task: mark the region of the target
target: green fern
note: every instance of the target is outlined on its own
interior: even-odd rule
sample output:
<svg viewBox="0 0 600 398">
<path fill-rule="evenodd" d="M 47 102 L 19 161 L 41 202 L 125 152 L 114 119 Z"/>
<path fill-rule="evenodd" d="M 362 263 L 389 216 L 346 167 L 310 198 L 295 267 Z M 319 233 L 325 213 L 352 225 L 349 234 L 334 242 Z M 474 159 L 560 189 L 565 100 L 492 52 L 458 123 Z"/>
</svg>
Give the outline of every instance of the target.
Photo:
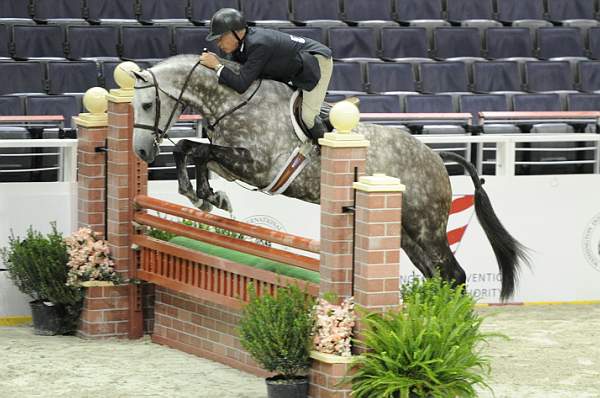
<svg viewBox="0 0 600 398">
<path fill-rule="evenodd" d="M 489 360 L 481 351 L 481 346 L 492 334 L 481 333 L 480 328 L 483 319 L 474 311 L 475 300 L 464 291 L 464 286 L 454 287 L 438 277 L 423 281 L 417 279 L 402 289 L 404 306 L 401 310 L 384 314 L 374 313 L 363 318 L 367 327 L 363 344 L 367 348 L 367 352 L 359 356 L 354 365 L 354 373 L 350 378 L 353 385 L 353 398 L 379 397 L 384 398 L 432 397 L 437 398 L 460 397 L 476 397 L 475 385 L 489 388 L 484 378 L 490 371 Z"/>
</svg>

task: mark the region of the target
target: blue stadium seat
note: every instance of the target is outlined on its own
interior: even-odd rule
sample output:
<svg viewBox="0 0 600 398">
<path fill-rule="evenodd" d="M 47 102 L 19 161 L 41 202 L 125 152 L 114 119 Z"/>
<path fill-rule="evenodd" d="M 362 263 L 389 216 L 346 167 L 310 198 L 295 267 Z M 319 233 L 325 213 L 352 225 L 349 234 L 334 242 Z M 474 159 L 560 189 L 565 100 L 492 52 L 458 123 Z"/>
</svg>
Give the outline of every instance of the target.
<svg viewBox="0 0 600 398">
<path fill-rule="evenodd" d="M 447 18 L 452 21 L 475 20 L 490 20 L 494 19 L 493 10 L 493 5 L 491 0 L 447 0 Z"/>
<path fill-rule="evenodd" d="M 576 57 L 580 58 L 584 57 L 585 52 L 582 35 L 578 28 L 566 27 L 545 27 L 537 29 L 538 58 L 543 59 L 547 59 L 563 57 Z"/>
<path fill-rule="evenodd" d="M 178 26 L 173 29 L 174 42 L 176 54 L 200 54 L 205 47 L 210 51 L 216 53 L 220 52 L 214 41 L 209 42 L 205 40 L 209 32 L 209 27 L 198 27 Z"/>
<path fill-rule="evenodd" d="M 346 28 L 338 27 L 328 29 L 328 42 L 335 59 L 345 59 L 347 60 L 356 59 L 370 60 L 378 58 L 378 54 L 375 30 L 369 27 L 350 27 Z"/>
<path fill-rule="evenodd" d="M 405 113 L 452 113 L 456 112 L 453 97 L 449 95 L 409 95 L 404 97 L 405 107 Z M 441 125 L 432 123 L 427 125 L 423 125 L 419 130 L 425 134 L 464 134 L 465 130 L 461 126 L 453 125 Z M 432 147 L 440 147 L 433 143 Z"/>
<path fill-rule="evenodd" d="M 166 26 L 121 26 L 122 53 L 121 57 L 125 59 L 133 59 L 150 60 L 154 61 L 163 59 L 169 57 L 172 53 L 172 49 L 170 37 L 170 29 Z"/>
<path fill-rule="evenodd" d="M 459 112 L 467 113 L 471 113 L 473 117 L 472 122 L 473 126 L 478 126 L 480 122 L 479 116 L 479 112 L 502 112 L 509 111 L 508 102 L 507 98 L 503 95 L 499 94 L 483 94 L 481 95 L 462 95 L 459 99 Z M 483 133 L 518 133 L 519 131 L 517 127 L 513 125 L 493 125 L 483 129 Z"/>
<path fill-rule="evenodd" d="M 355 96 L 360 100 L 359 109 L 361 113 L 397 113 L 401 112 L 400 102 L 398 97 L 394 95 L 376 95 L 373 94 L 369 95 L 359 95 Z"/>
<path fill-rule="evenodd" d="M 548 93 L 546 94 L 517 94 L 512 97 L 513 103 L 513 110 L 522 112 L 527 111 L 561 111 L 561 103 L 559 95 L 554 93 Z"/>
<path fill-rule="evenodd" d="M 294 24 L 289 20 L 290 16 L 288 5 L 288 1 L 274 0 L 240 0 L 241 11 L 244 15 L 249 23 L 261 26 L 274 26 L 278 27 L 283 26 L 294 26 Z"/>
<path fill-rule="evenodd" d="M 457 93 L 470 91 L 468 85 L 467 72 L 465 64 L 461 62 L 436 62 L 432 63 L 424 63 L 420 64 L 421 93 Z"/>
<path fill-rule="evenodd" d="M 83 7 L 84 5 L 82 0 L 33 0 L 33 17 L 36 21 L 44 23 L 84 23 Z"/>
<path fill-rule="evenodd" d="M 600 94 L 578 93 L 574 94 L 569 94 L 567 97 L 567 111 L 598 111 L 600 108 Z"/>
<path fill-rule="evenodd" d="M 509 22 L 513 22 L 519 20 L 544 20 L 544 9 L 543 0 L 497 0 L 497 18 L 502 21 Z"/>
<path fill-rule="evenodd" d="M 45 92 L 44 77 L 45 79 L 43 64 L 39 62 L 31 61 L 25 62 L 0 62 L 0 76 L 11 77 L 5 78 L 0 86 L 0 94 L 27 93 L 41 93 Z"/>
<path fill-rule="evenodd" d="M 581 91 L 588 92 L 600 92 L 600 61 L 585 61 L 578 64 L 579 73 L 579 85 Z"/>
<path fill-rule="evenodd" d="M 71 118 L 79 114 L 82 109 L 80 97 L 73 95 L 32 95 L 26 97 L 25 101 L 26 113 L 29 115 L 63 115 L 65 119 L 64 124 L 67 128 L 71 127 Z"/>
<path fill-rule="evenodd" d="M 332 74 L 328 90 L 328 94 L 364 94 L 365 92 L 363 82 L 361 66 L 358 62 L 334 62 Z"/>
<path fill-rule="evenodd" d="M 291 0 L 292 14 L 292 19 L 297 23 L 303 25 L 327 27 L 338 26 L 343 26 L 347 25 L 340 19 L 339 1 L 308 0 Z"/>
<path fill-rule="evenodd" d="M 46 58 L 65 59 L 65 50 L 64 46 L 65 40 L 62 26 L 56 25 L 15 25 L 13 29 L 14 59 L 21 59 Z"/>
<path fill-rule="evenodd" d="M 136 0 L 87 0 L 86 7 L 84 10 L 84 14 L 88 17 L 86 19 L 92 23 L 136 23 L 137 21 L 138 13 Z"/>
<path fill-rule="evenodd" d="M 546 0 L 548 9 L 548 17 L 550 20 L 559 21 L 579 19 L 586 19 L 591 20 L 595 19 L 595 0 Z"/>
<path fill-rule="evenodd" d="M 0 96 L 0 115 L 12 116 L 13 115 L 25 115 L 24 103 L 21 97 L 12 95 L 8 95 L 6 96 Z"/>
<path fill-rule="evenodd" d="M 76 93 L 83 93 L 92 87 L 98 86 L 98 70 L 95 62 L 84 62 L 69 61 L 65 62 L 51 62 L 47 63 L 48 89 L 49 94 Z"/>
<path fill-rule="evenodd" d="M 594 28 L 589 29 L 589 54 L 592 59 L 600 60 L 600 27 Z"/>
<path fill-rule="evenodd" d="M 191 13 L 190 18 L 194 23 L 207 24 L 210 20 L 213 14 L 218 10 L 222 8 L 231 8 L 240 9 L 239 0 L 190 0 Z"/>
<path fill-rule="evenodd" d="M 530 58 L 534 56 L 532 40 L 528 28 L 504 27 L 502 28 L 487 28 L 485 36 L 486 57 L 490 59 L 499 59 L 519 57 L 520 58 Z"/>
<path fill-rule="evenodd" d="M 0 2 L 0 23 L 8 22 L 15 23 L 19 23 L 23 22 L 27 20 L 31 21 L 31 16 L 29 4 L 29 1 L 22 0 L 18 0 L 10 1 L 5 0 Z"/>
<path fill-rule="evenodd" d="M 413 27 L 391 28 L 387 27 L 380 30 L 381 38 L 382 58 L 396 61 L 400 61 L 413 59 L 419 62 L 430 60 L 429 55 L 426 29 L 421 27 Z"/>
<path fill-rule="evenodd" d="M 74 25 L 66 27 L 66 37 L 68 49 L 68 59 L 110 59 L 117 60 L 119 55 L 118 51 L 119 37 L 118 27 L 114 25 L 97 25 L 85 26 Z"/>
<path fill-rule="evenodd" d="M 11 55 L 9 50 L 11 42 L 10 37 L 10 29 L 9 25 L 4 24 L 0 24 L 0 60 L 6 60 L 10 59 Z"/>
<path fill-rule="evenodd" d="M 396 19 L 400 21 L 425 20 L 438 20 L 443 19 L 442 6 L 442 0 L 394 0 L 394 2 L 396 13 Z"/>
<path fill-rule="evenodd" d="M 188 0 L 140 0 L 140 7 L 141 11 L 139 17 L 140 21 L 152 23 L 165 23 L 190 24 L 188 17 Z"/>
<path fill-rule="evenodd" d="M 473 65 L 473 91 L 480 93 L 503 92 L 513 92 L 522 90 L 518 64 L 514 62 L 504 61 L 493 61 L 491 62 L 475 62 Z"/>
<path fill-rule="evenodd" d="M 295 36 L 309 38 L 315 40 L 324 44 L 326 43 L 325 36 L 322 28 L 318 26 L 301 26 L 297 27 L 285 27 L 279 28 L 280 31 Z"/>
<path fill-rule="evenodd" d="M 405 112 L 410 113 L 450 113 L 454 112 L 452 97 L 448 95 L 410 95 L 405 97 Z"/>
<path fill-rule="evenodd" d="M 392 21 L 393 17 L 392 4 L 390 0 L 371 0 L 367 1 L 361 0 L 342 0 L 342 19 L 350 23 L 358 24 L 360 26 L 382 26 L 386 25 L 393 26 L 399 26 L 396 22 Z"/>
<path fill-rule="evenodd" d="M 561 91 L 570 90 L 574 90 L 574 81 L 569 63 L 565 61 L 539 61 L 535 62 L 525 62 L 525 78 L 527 91 L 532 92 Z"/>
<path fill-rule="evenodd" d="M 462 59 L 481 59 L 481 41 L 478 28 L 460 27 L 439 27 L 434 30 L 434 53 L 436 58 L 445 59 L 461 58 Z"/>
<path fill-rule="evenodd" d="M 380 63 L 376 62 L 366 64 L 367 85 L 369 93 L 381 93 L 385 94 L 403 92 L 415 92 L 416 90 L 413 68 L 410 63 Z"/>
</svg>

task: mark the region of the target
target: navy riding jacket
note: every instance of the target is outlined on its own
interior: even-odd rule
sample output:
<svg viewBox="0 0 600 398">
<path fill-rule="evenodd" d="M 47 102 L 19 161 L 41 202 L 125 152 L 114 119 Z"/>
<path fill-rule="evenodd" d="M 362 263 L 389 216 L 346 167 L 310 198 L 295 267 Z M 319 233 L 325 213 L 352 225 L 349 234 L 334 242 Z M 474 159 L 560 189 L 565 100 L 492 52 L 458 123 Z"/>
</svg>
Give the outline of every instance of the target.
<svg viewBox="0 0 600 398">
<path fill-rule="evenodd" d="M 331 50 L 324 45 L 311 39 L 295 36 L 278 31 L 268 29 L 249 27 L 241 44 L 232 55 L 232 59 L 242 65 L 238 74 L 227 68 L 223 68 L 220 74 L 219 83 L 227 85 L 240 93 L 245 92 L 255 79 L 259 78 L 276 80 L 286 83 L 291 83 L 296 87 L 309 91 L 315 87 L 320 78 L 320 69 L 317 61 L 313 54 L 318 54 L 331 58 Z"/>
</svg>

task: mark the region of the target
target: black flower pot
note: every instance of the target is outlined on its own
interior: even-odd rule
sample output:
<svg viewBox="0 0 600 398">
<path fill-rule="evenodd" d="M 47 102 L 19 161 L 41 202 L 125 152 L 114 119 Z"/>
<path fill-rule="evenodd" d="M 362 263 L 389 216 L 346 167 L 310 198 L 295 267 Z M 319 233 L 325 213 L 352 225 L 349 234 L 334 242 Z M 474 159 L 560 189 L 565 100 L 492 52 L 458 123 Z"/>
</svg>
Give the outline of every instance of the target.
<svg viewBox="0 0 600 398">
<path fill-rule="evenodd" d="M 307 377 L 301 377 L 290 379 L 286 379 L 281 376 L 275 376 L 266 379 L 267 389 L 267 394 L 268 398 L 304 398 L 308 397 L 308 393 L 309 385 Z"/>
<path fill-rule="evenodd" d="M 34 329 L 34 334 L 39 335 L 47 335 L 49 336 L 58 334 L 61 332 L 62 320 L 58 307 L 53 305 L 48 305 L 41 301 L 31 301 L 30 304 Z"/>
</svg>

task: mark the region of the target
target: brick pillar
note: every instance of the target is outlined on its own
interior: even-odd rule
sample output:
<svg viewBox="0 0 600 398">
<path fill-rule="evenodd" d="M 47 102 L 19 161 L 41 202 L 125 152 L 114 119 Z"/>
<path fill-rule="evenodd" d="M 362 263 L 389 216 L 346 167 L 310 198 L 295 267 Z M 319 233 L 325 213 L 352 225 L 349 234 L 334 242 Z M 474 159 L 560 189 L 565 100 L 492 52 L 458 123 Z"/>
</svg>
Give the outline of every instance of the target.
<svg viewBox="0 0 600 398">
<path fill-rule="evenodd" d="M 356 228 L 355 269 L 355 303 L 370 311 L 381 311 L 391 309 L 397 309 L 400 303 L 400 273 L 401 215 L 402 193 L 405 188 L 398 179 L 380 174 L 361 177 L 359 181 L 353 184 L 356 191 Z"/>
<path fill-rule="evenodd" d="M 78 127 L 78 147 L 77 166 L 78 174 L 77 178 L 78 184 L 78 228 L 88 227 L 104 238 L 105 220 L 105 153 L 96 150 L 105 146 L 107 135 L 107 129 L 106 100 L 101 97 L 106 95 L 106 90 L 97 87 L 89 90 L 86 94 L 86 107 L 91 107 L 93 111 L 89 113 L 83 113 L 73 119 Z M 93 99 L 101 101 L 96 103 Z M 95 105 L 90 105 L 91 101 Z"/>
<path fill-rule="evenodd" d="M 131 104 L 135 80 L 126 71 L 132 69 L 139 70 L 138 66 L 130 62 L 118 65 L 115 72 L 115 79 L 121 88 L 116 90 L 112 90 L 108 96 L 108 230 L 108 237 L 109 245 L 116 270 L 125 278 L 136 278 L 138 254 L 131 249 L 131 237 L 136 233 L 132 224 L 133 214 L 132 199 L 136 194 L 147 194 L 147 165 L 136 157 L 132 150 L 133 132 L 133 110 Z M 138 284 L 129 284 L 128 290 L 120 292 L 128 295 L 128 324 L 127 337 L 132 338 L 143 337 L 143 316 L 142 287 Z"/>
<path fill-rule="evenodd" d="M 106 239 L 104 235 L 105 227 L 105 179 L 106 175 L 105 162 L 107 153 L 95 149 L 105 147 L 108 132 L 107 103 L 106 97 L 107 93 L 103 88 L 95 87 L 87 91 L 84 97 L 84 106 L 91 112 L 81 114 L 73 119 L 78 127 L 78 227 L 89 227 Z M 86 287 L 83 308 L 77 333 L 80 337 L 91 338 L 126 337 L 128 328 L 128 293 L 129 285 L 113 286 L 109 283 L 99 283 L 95 286 Z"/>
<path fill-rule="evenodd" d="M 400 304 L 400 277 L 401 215 L 402 193 L 405 188 L 397 178 L 389 177 L 382 174 L 361 177 L 359 181 L 353 184 L 356 191 L 356 207 L 355 268 L 355 304 L 371 312 L 380 312 L 397 309 Z M 356 339 L 360 340 L 364 326 L 358 318 L 354 332 Z M 359 344 L 355 344 L 353 351 L 360 354 L 364 348 Z"/>
<path fill-rule="evenodd" d="M 340 299 L 353 295 L 352 288 L 353 281 L 352 268 L 353 246 L 353 215 L 351 211 L 344 211 L 344 207 L 352 206 L 354 201 L 354 191 L 352 187 L 356 170 L 358 177 L 365 173 L 368 142 L 362 135 L 351 132 L 358 122 L 359 116 L 358 109 L 348 102 L 344 101 L 335 105 L 330 114 L 331 120 L 336 129 L 334 133 L 327 133 L 324 138 L 319 140 L 321 148 L 321 226 L 320 243 L 321 247 L 320 260 L 320 294 L 331 292 L 336 293 Z M 313 360 L 309 376 L 310 380 L 309 396 L 313 398 L 350 398 L 351 386 L 341 383 L 349 369 L 351 358 L 313 352 L 310 354 Z"/>
<path fill-rule="evenodd" d="M 321 147 L 321 220 L 320 243 L 321 247 L 320 260 L 320 293 L 334 292 L 341 298 L 352 296 L 353 213 L 344 211 L 344 207 L 353 205 L 354 192 L 352 186 L 356 169 L 359 176 L 365 174 L 367 148 L 369 144 L 361 134 L 350 133 L 351 126 L 343 126 L 348 128 L 344 129 L 337 128 L 335 133 L 327 133 L 324 138 L 319 140 Z M 356 107 L 348 103 L 350 107 Z"/>
</svg>

